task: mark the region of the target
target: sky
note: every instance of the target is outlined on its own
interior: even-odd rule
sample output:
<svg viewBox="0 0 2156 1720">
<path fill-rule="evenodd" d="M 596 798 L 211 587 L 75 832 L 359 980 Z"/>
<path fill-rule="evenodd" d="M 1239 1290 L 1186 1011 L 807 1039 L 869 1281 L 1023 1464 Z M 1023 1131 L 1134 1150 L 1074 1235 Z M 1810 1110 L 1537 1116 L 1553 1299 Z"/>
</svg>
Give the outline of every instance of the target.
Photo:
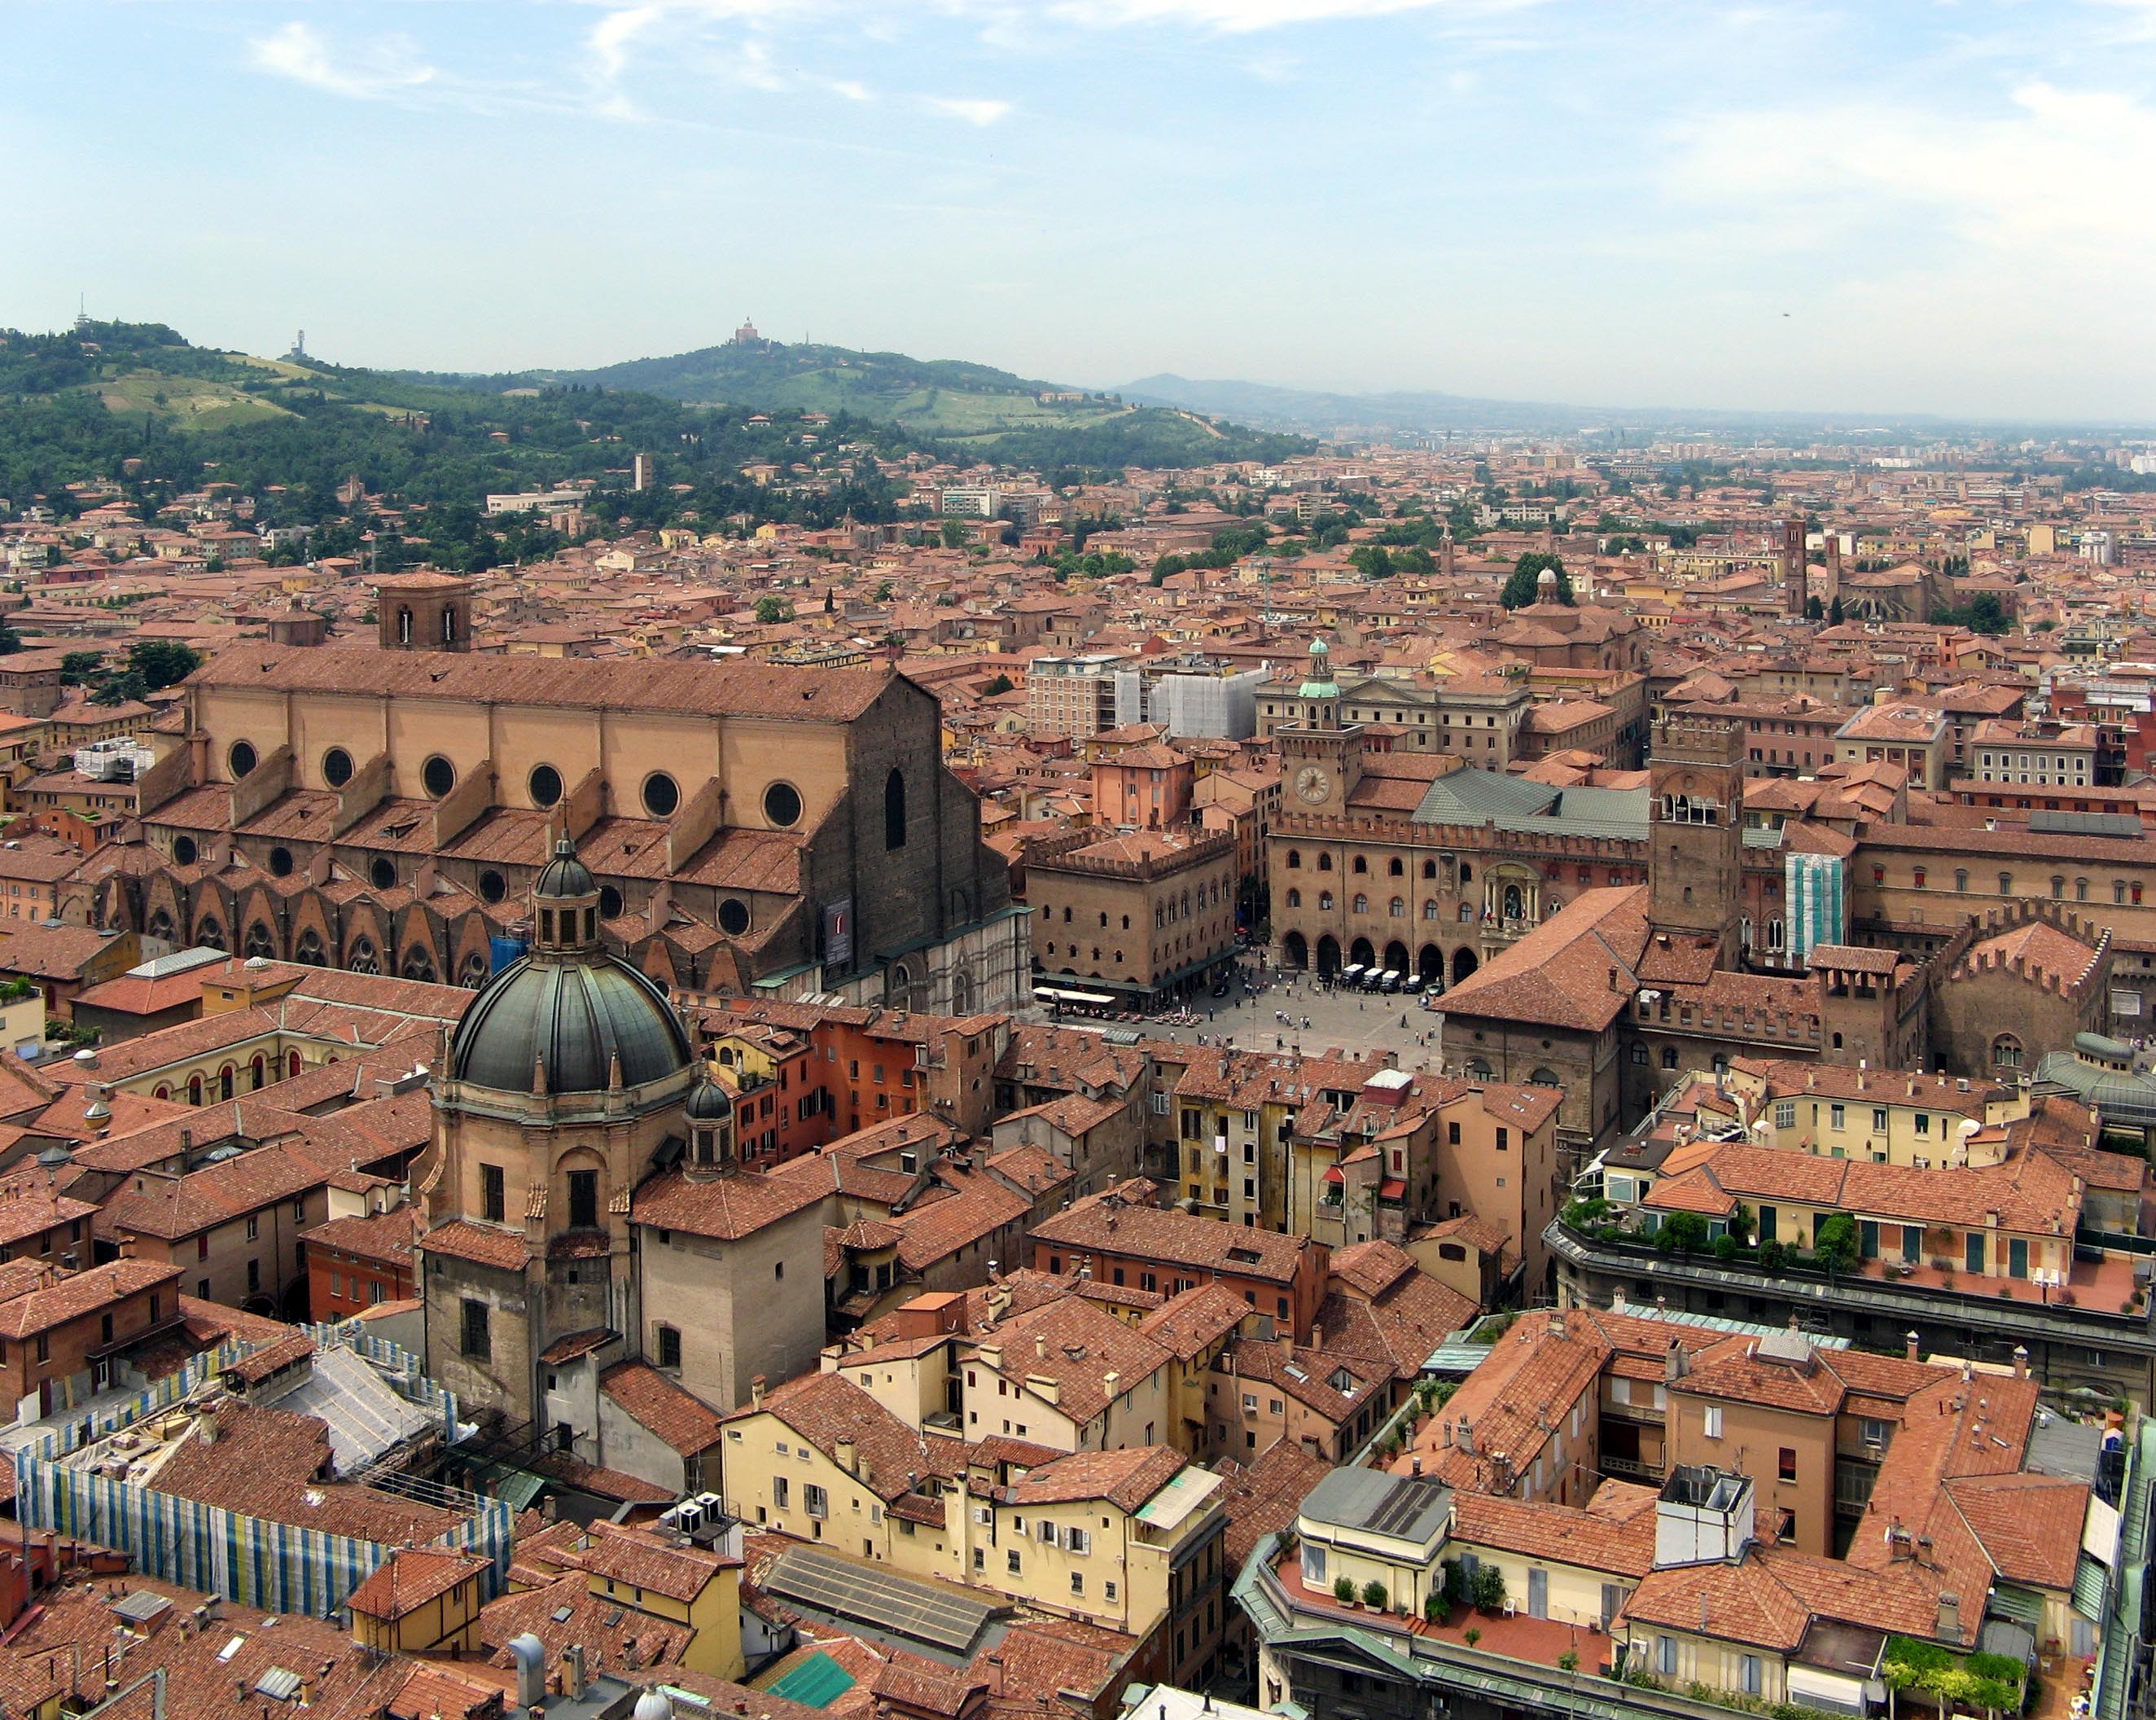
<svg viewBox="0 0 2156 1720">
<path fill-rule="evenodd" d="M 1404 388 L 1578 403 L 2156 422 L 2156 0 L 0 0 L 1 326 L 49 329 L 76 313 L 167 322 L 201 344 L 277 353 L 304 327 L 309 352 L 347 364 L 472 370 L 588 366 L 711 345 L 749 316 L 769 336 L 979 361 L 1059 382 L 1108 387 L 1157 372 L 1356 391 Z"/>
</svg>

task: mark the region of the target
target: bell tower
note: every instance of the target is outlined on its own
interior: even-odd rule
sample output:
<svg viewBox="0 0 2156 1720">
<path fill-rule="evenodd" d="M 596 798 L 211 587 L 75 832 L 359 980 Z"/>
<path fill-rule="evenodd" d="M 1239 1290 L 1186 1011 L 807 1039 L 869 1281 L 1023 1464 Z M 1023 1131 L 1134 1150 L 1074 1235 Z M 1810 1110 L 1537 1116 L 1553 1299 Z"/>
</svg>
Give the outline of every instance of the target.
<svg viewBox="0 0 2156 1720">
<path fill-rule="evenodd" d="M 1328 644 L 1321 637 L 1312 643 L 1305 678 L 1297 692 L 1298 721 L 1276 732 L 1281 752 L 1283 778 L 1292 810 L 1336 816 L 1345 813 L 1349 796 L 1362 776 L 1364 734 L 1361 724 L 1342 724 L 1339 711 L 1340 693 L 1330 665 Z"/>
<path fill-rule="evenodd" d="M 1651 805 L 1650 841 L 1650 917 L 1655 932 L 1676 938 L 1712 941 L 1717 947 L 1717 966 L 1734 968 L 1740 958 L 1738 930 L 1742 899 L 1743 730 L 1740 725 L 1709 719 L 1672 718 L 1655 724 L 1650 761 Z"/>
<path fill-rule="evenodd" d="M 1778 557 L 1780 562 L 1784 590 L 1785 614 L 1789 619 L 1804 619 L 1807 611 L 1809 593 L 1807 535 L 1804 517 L 1800 514 L 1790 514 L 1779 521 Z"/>
<path fill-rule="evenodd" d="M 474 587 L 471 581 L 449 574 L 421 571 L 381 580 L 376 588 L 380 645 L 383 649 L 469 653 L 472 649 L 471 614 Z"/>
</svg>

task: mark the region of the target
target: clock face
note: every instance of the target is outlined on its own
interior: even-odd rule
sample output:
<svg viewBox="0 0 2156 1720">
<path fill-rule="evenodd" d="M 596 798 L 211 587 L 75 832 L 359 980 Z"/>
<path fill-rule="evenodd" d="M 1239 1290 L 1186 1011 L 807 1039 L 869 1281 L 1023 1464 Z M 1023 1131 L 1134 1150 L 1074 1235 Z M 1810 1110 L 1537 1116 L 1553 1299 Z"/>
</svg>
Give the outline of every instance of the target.
<svg viewBox="0 0 2156 1720">
<path fill-rule="evenodd" d="M 1296 778 L 1296 790 L 1301 797 L 1311 803 L 1321 802 L 1327 797 L 1331 785 L 1328 775 L 1322 768 L 1313 765 L 1305 767 Z"/>
</svg>

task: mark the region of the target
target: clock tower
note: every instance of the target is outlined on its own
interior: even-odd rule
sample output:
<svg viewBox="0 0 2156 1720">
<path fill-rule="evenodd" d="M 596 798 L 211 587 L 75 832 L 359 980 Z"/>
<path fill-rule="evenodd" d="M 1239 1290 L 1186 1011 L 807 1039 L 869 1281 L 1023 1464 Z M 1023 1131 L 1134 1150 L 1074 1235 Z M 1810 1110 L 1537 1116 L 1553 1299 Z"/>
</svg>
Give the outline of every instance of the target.
<svg viewBox="0 0 2156 1720">
<path fill-rule="evenodd" d="M 1312 642 L 1305 680 L 1297 691 L 1298 721 L 1276 731 L 1281 751 L 1284 787 L 1291 810 L 1315 814 L 1342 815 L 1363 770 L 1363 731 L 1360 724 L 1342 724 L 1339 714 L 1339 690 L 1334 680 L 1327 643 L 1321 638 Z"/>
</svg>

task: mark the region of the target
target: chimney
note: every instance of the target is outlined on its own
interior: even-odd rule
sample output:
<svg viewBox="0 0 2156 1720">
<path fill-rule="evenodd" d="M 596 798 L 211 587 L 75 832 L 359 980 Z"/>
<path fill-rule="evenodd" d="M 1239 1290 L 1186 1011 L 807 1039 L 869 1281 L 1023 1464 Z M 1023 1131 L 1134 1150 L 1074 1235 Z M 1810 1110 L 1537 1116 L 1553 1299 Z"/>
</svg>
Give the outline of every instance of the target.
<svg viewBox="0 0 2156 1720">
<path fill-rule="evenodd" d="M 1561 1307 L 1555 1307 L 1551 1311 L 1548 1325 L 1549 1336 L 1560 1341 L 1567 1337 L 1567 1321 L 1565 1311 Z"/>
<path fill-rule="evenodd" d="M 527 1632 L 513 1638 L 507 1646 L 516 1664 L 517 1701 L 519 1706 L 527 1710 L 539 1709 L 546 1698 L 545 1644 L 536 1635 Z"/>
<path fill-rule="evenodd" d="M 767 1384 L 767 1375 L 757 1373 L 752 1377 L 751 1383 L 752 1407 L 758 1409 L 762 1407 Z"/>
<path fill-rule="evenodd" d="M 2017 1345 L 2013 1353 L 2014 1374 L 2017 1379 L 2028 1378 L 2030 1353 L 2025 1346 Z"/>
<path fill-rule="evenodd" d="M 560 1681 L 562 1694 L 572 1700 L 579 1700 L 584 1696 L 586 1687 L 585 1664 L 583 1646 L 578 1642 L 565 1648 L 561 1656 Z"/>
<path fill-rule="evenodd" d="M 1423 1457 L 1418 1453 L 1411 1458 L 1411 1473 L 1413 1476 L 1419 1478 L 1423 1475 Z"/>
<path fill-rule="evenodd" d="M 1905 1332 L 1905 1359 L 1912 1363 L 1919 1360 L 1919 1335 L 1915 1330 Z"/>
<path fill-rule="evenodd" d="M 1035 1342 L 1036 1358 L 1045 1360 L 1047 1354 L 1047 1347 L 1045 1335 L 1036 1334 Z"/>
<path fill-rule="evenodd" d="M 1469 1456 L 1475 1455 L 1475 1450 L 1471 1425 L 1467 1417 L 1464 1414 L 1458 1419 L 1455 1444 L 1458 1450 Z"/>
<path fill-rule="evenodd" d="M 1665 1354 L 1665 1384 L 1676 1384 L 1685 1377 L 1688 1368 L 1687 1358 L 1679 1340 L 1672 1337 L 1668 1344 Z"/>
<path fill-rule="evenodd" d="M 218 1418 L 215 1404 L 204 1405 L 199 1413 L 198 1422 L 198 1436 L 204 1445 L 214 1445 L 218 1436 Z"/>
<path fill-rule="evenodd" d="M 1958 1594 L 1942 1591 L 1938 1597 L 1937 1624 L 1934 1635 L 1941 1640 L 1958 1644 L 1962 1635 Z"/>
</svg>

